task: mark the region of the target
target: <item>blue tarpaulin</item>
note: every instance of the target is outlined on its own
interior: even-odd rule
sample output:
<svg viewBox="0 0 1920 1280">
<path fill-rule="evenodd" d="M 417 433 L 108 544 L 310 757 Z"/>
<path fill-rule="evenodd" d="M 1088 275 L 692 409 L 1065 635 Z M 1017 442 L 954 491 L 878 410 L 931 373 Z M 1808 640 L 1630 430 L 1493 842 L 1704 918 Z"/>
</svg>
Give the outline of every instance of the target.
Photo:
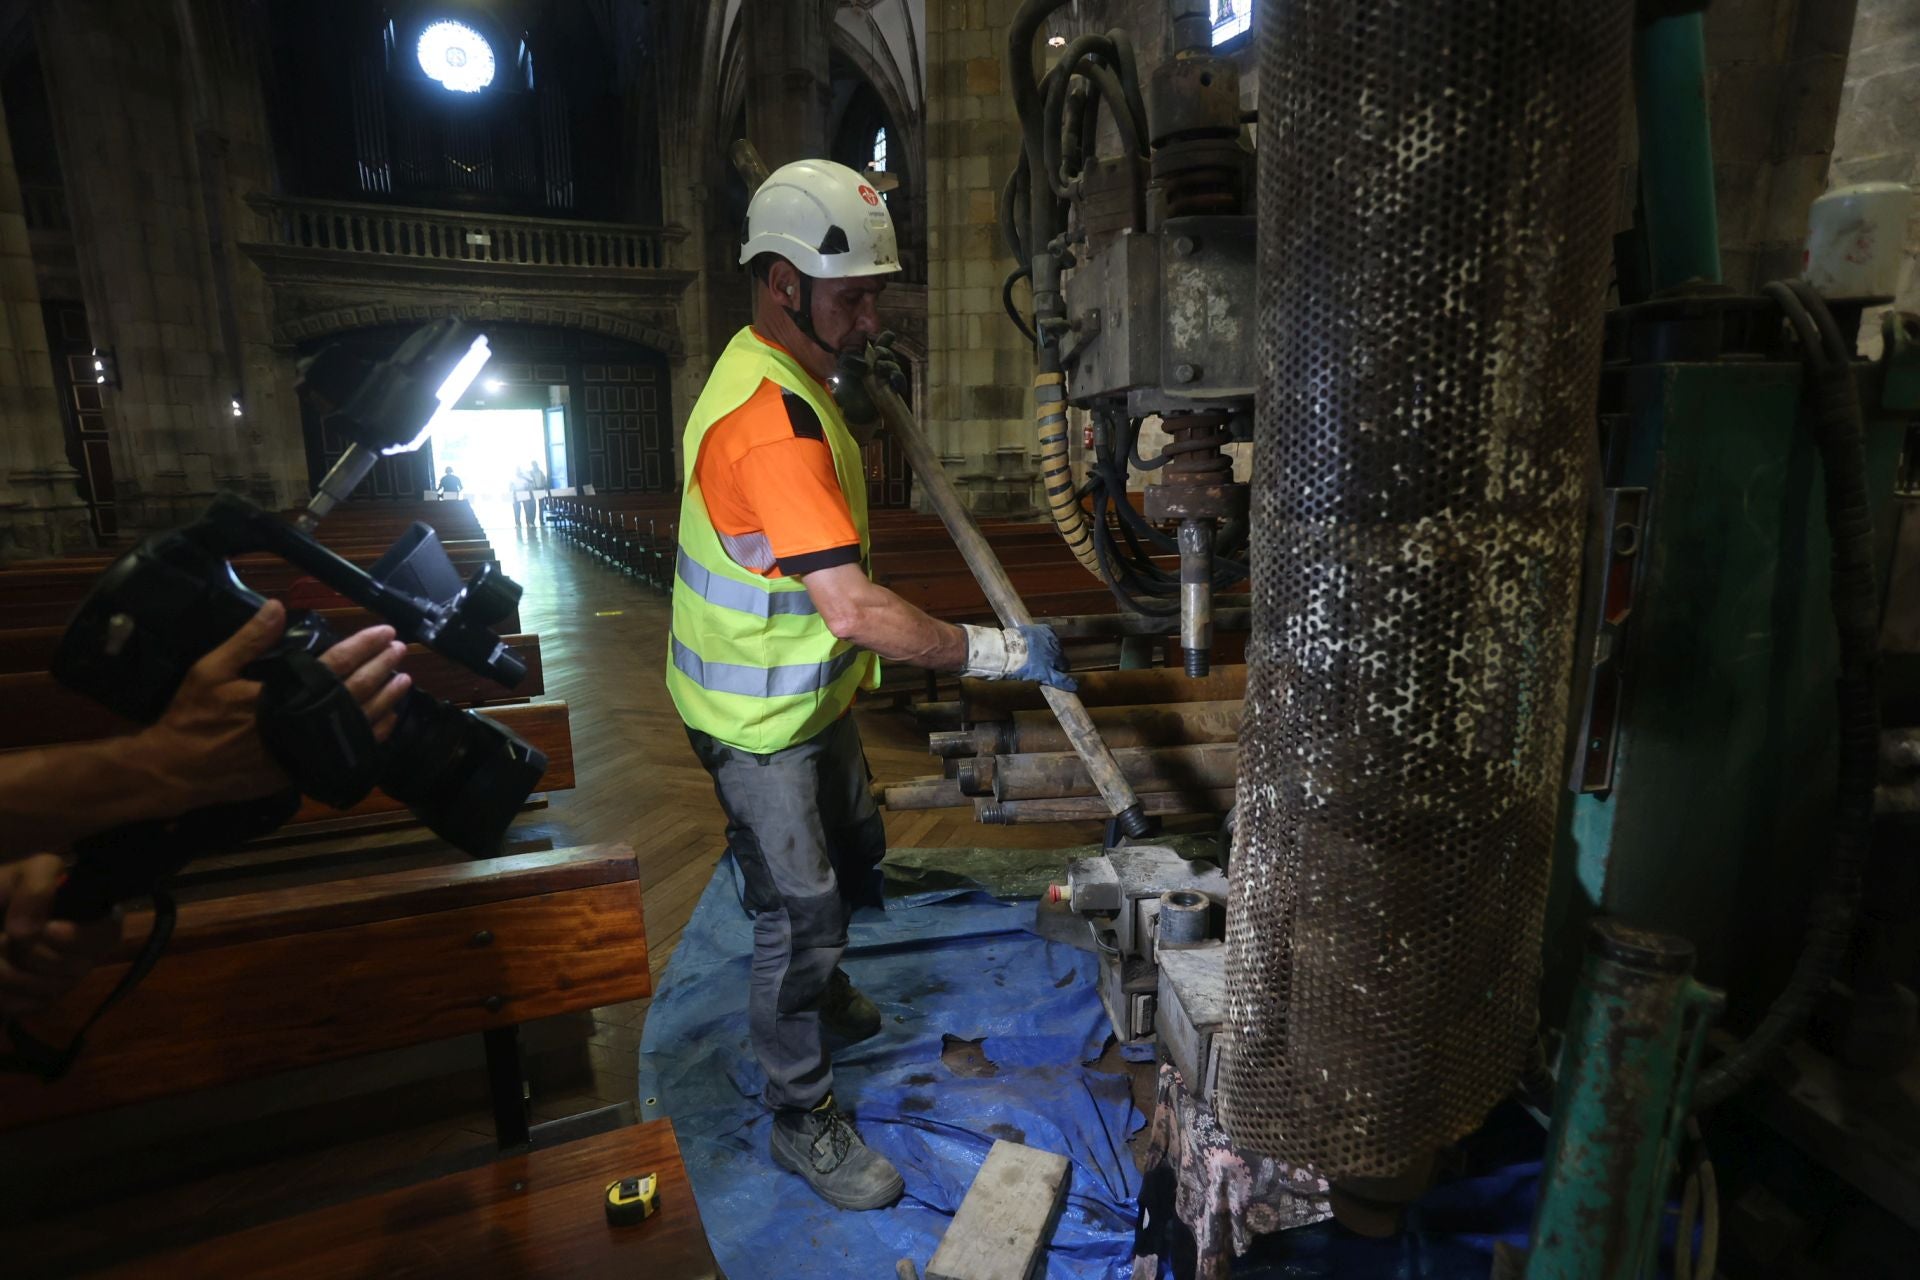
<svg viewBox="0 0 1920 1280">
<path fill-rule="evenodd" d="M 867 1141 L 901 1170 L 907 1195 L 891 1209 L 862 1213 L 835 1212 L 766 1154 L 771 1115 L 758 1097 L 765 1081 L 747 1040 L 746 1019 L 751 924 L 738 905 L 730 864 L 723 862 L 685 929 L 647 1016 L 639 1063 L 644 1114 L 670 1116 L 718 1263 L 731 1280 L 891 1277 L 899 1257 L 926 1264 L 996 1137 L 1066 1155 L 1073 1162 L 1068 1200 L 1050 1249 L 1047 1275 L 1058 1280 L 1124 1280 L 1129 1274 L 1138 1177 L 1125 1143 L 1141 1122 L 1126 1078 L 1084 1066 L 1101 1052 L 1109 1029 L 1097 995 L 1094 957 L 1032 933 L 1033 902 L 1004 903 L 976 890 L 918 894 L 855 915 L 844 967 L 883 1012 L 882 1034 L 834 1054 L 835 1092 Z"/>
<path fill-rule="evenodd" d="M 759 1098 L 765 1080 L 748 1043 L 746 1021 L 751 922 L 740 907 L 731 863 L 723 861 L 688 923 L 649 1011 L 639 1057 L 644 1117 L 670 1116 L 717 1261 L 731 1280 L 886 1279 L 902 1256 L 924 1268 L 996 1137 L 1067 1155 L 1073 1166 L 1068 1200 L 1047 1259 L 1051 1280 L 1129 1280 L 1139 1179 L 1126 1143 L 1141 1123 L 1125 1077 L 1092 1069 L 1110 1029 L 1096 992 L 1095 957 L 1032 932 L 1033 901 L 1002 902 L 981 891 L 949 890 L 891 899 L 886 910 L 857 913 L 843 966 L 883 1012 L 882 1034 L 835 1052 L 835 1092 L 867 1141 L 895 1164 L 905 1178 L 906 1196 L 890 1209 L 864 1213 L 836 1212 L 767 1155 L 770 1114 Z M 1537 1127 L 1523 1120 L 1495 1125 L 1467 1145 L 1463 1161 L 1408 1214 L 1408 1230 L 1392 1240 L 1361 1240 L 1328 1223 L 1288 1233 L 1278 1258 L 1248 1267 L 1251 1274 L 1293 1277 L 1485 1277 L 1494 1240 L 1525 1241 L 1541 1139 Z"/>
</svg>

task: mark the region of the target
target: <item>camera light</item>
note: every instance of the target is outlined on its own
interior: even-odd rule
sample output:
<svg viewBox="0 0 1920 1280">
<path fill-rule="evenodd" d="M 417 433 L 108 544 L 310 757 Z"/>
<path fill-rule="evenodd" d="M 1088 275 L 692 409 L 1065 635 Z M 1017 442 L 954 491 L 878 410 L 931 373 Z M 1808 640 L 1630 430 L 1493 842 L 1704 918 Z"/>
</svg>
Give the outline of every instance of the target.
<svg viewBox="0 0 1920 1280">
<path fill-rule="evenodd" d="M 391 456 L 416 450 L 433 434 L 453 405 L 466 394 L 492 354 L 485 334 L 475 336 L 468 350 L 450 372 L 435 394 L 439 407 L 409 442 L 380 449 L 382 456 Z"/>
<path fill-rule="evenodd" d="M 237 396 L 231 399 L 231 409 L 233 417 L 238 418 L 243 417 L 243 410 L 241 402 Z"/>
<path fill-rule="evenodd" d="M 1052 48 L 1059 48 L 1064 47 L 1067 42 L 1066 36 L 1057 34 L 1050 37 L 1047 42 L 1048 46 Z"/>
<path fill-rule="evenodd" d="M 488 378 L 483 385 L 489 393 L 498 393 L 504 386 L 503 381 L 497 378 Z"/>
</svg>

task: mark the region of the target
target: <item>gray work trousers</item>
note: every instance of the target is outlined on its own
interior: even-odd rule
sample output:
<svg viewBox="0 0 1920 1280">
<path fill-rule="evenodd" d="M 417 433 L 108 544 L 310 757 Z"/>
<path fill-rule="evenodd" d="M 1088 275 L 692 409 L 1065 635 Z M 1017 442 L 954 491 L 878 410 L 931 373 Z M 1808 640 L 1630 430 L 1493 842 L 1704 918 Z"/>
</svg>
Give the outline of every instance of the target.
<svg viewBox="0 0 1920 1280">
<path fill-rule="evenodd" d="M 832 1091 L 831 1063 L 822 1038 L 818 1003 L 847 945 L 847 926 L 854 906 L 881 904 L 879 864 L 885 853 L 885 828 L 869 790 L 869 773 L 855 722 L 848 714 L 809 740 L 770 754 L 755 754 L 726 745 L 697 730 L 687 730 L 695 750 L 712 777 L 727 819 L 728 848 L 745 879 L 744 904 L 753 917 L 754 948 L 748 1001 L 750 1040 L 768 1079 L 763 1098 L 774 1109 L 811 1109 Z"/>
</svg>

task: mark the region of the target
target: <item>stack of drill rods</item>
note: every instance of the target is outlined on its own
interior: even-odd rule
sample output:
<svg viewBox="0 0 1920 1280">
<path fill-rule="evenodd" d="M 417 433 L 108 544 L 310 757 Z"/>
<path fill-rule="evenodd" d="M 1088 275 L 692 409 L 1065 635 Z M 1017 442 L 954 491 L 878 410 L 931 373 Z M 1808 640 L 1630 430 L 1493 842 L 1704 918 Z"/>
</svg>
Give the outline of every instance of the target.
<svg viewBox="0 0 1920 1280">
<path fill-rule="evenodd" d="M 1146 706 L 1217 701 L 1239 701 L 1244 695 L 1246 669 L 1244 665 L 1216 666 L 1207 677 L 1191 678 L 1178 668 L 1152 668 L 1088 672 L 1077 675 L 1080 699 L 1084 707 Z M 994 682 L 969 678 L 962 680 L 960 699 L 919 703 L 912 709 L 916 719 L 929 730 L 951 730 L 983 722 L 1005 720 L 1017 712 L 1045 709 L 1047 705 L 1036 685 L 1017 682 Z"/>
<path fill-rule="evenodd" d="M 1153 706 L 1095 707 L 1089 713 L 1111 749 L 1237 742 L 1242 702 L 1236 699 Z M 979 722 L 964 729 L 933 732 L 929 737 L 929 752 L 944 759 L 1070 751 L 1071 745 L 1055 720 L 1042 711 L 1016 711 L 1007 719 Z"/>
<path fill-rule="evenodd" d="M 1101 818 L 1093 781 L 1029 686 L 964 680 L 961 700 L 936 709 L 930 723 L 962 726 L 932 733 L 929 749 L 946 761 L 946 776 L 921 778 L 881 789 L 883 802 L 893 809 L 951 807 L 973 803 L 980 821 L 999 824 Z M 1081 678 L 1081 698 L 1121 772 L 1151 815 L 1223 812 L 1233 804 L 1244 667 L 1222 667 L 1206 678 L 1192 679 L 1171 668 L 1092 673 Z"/>
</svg>

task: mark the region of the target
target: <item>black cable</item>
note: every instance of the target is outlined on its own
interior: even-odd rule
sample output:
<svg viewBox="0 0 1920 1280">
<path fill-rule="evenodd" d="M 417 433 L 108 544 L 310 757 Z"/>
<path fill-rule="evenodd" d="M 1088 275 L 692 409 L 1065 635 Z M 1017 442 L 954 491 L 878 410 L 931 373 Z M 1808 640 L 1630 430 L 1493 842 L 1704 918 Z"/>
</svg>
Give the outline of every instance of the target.
<svg viewBox="0 0 1920 1280">
<path fill-rule="evenodd" d="M 102 1016 L 143 981 L 161 958 L 174 933 L 177 920 L 177 907 L 170 893 L 156 888 L 152 893 L 153 921 L 147 938 L 124 975 L 63 1046 L 57 1047 L 31 1034 L 15 1020 L 9 1018 L 4 1025 L 11 1051 L 0 1055 L 0 1072 L 28 1072 L 49 1083 L 65 1076 L 84 1048 L 85 1038 Z"/>
<path fill-rule="evenodd" d="M 1009 273 L 1002 285 L 1002 300 L 1006 313 L 1029 343 L 1037 342 L 1035 333 L 1019 312 L 1013 298 L 1013 290 L 1018 281 L 1031 276 L 1030 268 L 1022 266 Z"/>
<path fill-rule="evenodd" d="M 1825 882 L 1811 904 L 1805 940 L 1790 977 L 1756 1028 L 1736 1047 L 1702 1073 L 1694 1094 L 1695 1110 L 1707 1110 L 1747 1085 L 1796 1034 L 1837 971 L 1852 937 L 1870 841 L 1878 762 L 1877 629 L 1879 610 L 1873 554 L 1873 528 L 1866 469 L 1864 421 L 1851 365 L 1852 354 L 1824 302 L 1803 280 L 1768 283 L 1762 292 L 1780 306 L 1800 341 L 1814 405 L 1814 432 L 1821 459 L 1831 551 L 1830 596 L 1838 638 L 1840 669 L 1835 685 L 1838 728 L 1836 810 Z"/>
<path fill-rule="evenodd" d="M 1003 240 L 1016 263 L 1030 274 L 1030 255 L 1026 252 L 1023 239 L 1019 231 L 1016 205 L 1021 181 L 1026 172 L 1025 165 L 1016 164 L 1010 173 L 1002 189 L 998 212 L 1000 230 Z"/>
</svg>

